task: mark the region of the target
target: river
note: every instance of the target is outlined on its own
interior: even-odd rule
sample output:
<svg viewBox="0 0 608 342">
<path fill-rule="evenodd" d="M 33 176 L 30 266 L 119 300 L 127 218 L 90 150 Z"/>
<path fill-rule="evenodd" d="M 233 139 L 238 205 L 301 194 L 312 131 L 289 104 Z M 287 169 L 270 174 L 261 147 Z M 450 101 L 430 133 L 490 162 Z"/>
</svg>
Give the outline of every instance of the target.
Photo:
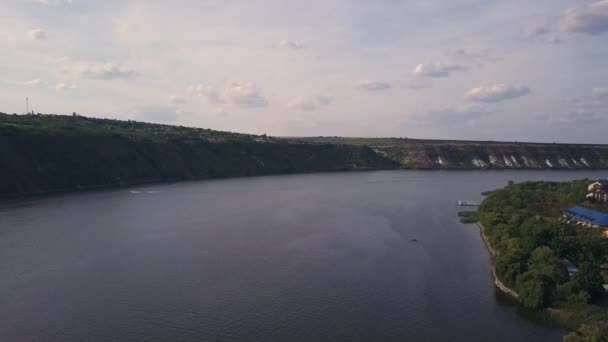
<svg viewBox="0 0 608 342">
<path fill-rule="evenodd" d="M 606 172 L 590 171 L 379 171 L 258 177 L 178 183 L 54 196 L 0 203 L 0 341 L 370 341 L 525 341 L 559 341 L 563 332 L 537 324 L 519 315 L 516 308 L 498 297 L 492 283 L 490 257 L 481 240 L 477 226 L 458 223 L 456 200 L 482 201 L 481 192 L 506 185 L 509 180 L 566 180 L 584 178 L 605 178 Z"/>
</svg>

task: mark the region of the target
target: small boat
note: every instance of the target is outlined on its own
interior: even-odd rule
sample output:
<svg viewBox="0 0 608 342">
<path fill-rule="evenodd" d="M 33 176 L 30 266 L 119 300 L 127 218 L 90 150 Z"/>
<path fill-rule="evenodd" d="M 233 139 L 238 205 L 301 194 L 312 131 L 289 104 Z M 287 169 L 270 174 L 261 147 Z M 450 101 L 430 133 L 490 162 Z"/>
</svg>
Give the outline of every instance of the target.
<svg viewBox="0 0 608 342">
<path fill-rule="evenodd" d="M 468 201 L 463 201 L 459 200 L 458 203 L 459 206 L 479 206 L 479 204 L 474 202 Z"/>
</svg>

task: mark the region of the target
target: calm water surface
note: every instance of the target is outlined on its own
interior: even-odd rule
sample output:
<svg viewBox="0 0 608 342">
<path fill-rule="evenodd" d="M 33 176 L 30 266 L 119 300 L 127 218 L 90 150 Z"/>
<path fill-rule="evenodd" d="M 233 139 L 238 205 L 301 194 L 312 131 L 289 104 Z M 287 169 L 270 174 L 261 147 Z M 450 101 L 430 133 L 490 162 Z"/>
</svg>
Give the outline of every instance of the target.
<svg viewBox="0 0 608 342">
<path fill-rule="evenodd" d="M 457 199 L 481 201 L 481 192 L 503 186 L 510 180 L 605 178 L 604 172 L 520 171 L 453 172 L 433 171 L 385 171 L 263 177 L 173 184 L 60 196 L 0 204 L 0 341 L 282 341 L 286 340 L 479 341 L 559 341 L 562 332 L 530 322 L 496 297 L 490 273 L 490 261 L 476 226 L 457 223 Z"/>
</svg>

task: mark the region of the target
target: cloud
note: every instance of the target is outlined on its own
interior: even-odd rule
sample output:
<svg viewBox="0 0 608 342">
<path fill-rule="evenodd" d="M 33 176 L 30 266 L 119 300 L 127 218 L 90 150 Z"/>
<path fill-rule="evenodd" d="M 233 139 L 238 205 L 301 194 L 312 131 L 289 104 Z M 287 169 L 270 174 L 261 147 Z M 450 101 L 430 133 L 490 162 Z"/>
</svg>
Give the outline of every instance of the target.
<svg viewBox="0 0 608 342">
<path fill-rule="evenodd" d="M 93 79 L 103 80 L 122 79 L 130 78 L 136 75 L 136 73 L 133 69 L 124 68 L 112 63 L 77 63 L 64 67 L 62 70 L 66 73 L 78 78 Z"/>
<path fill-rule="evenodd" d="M 45 40 L 47 37 L 46 32 L 39 28 L 37 28 L 28 31 L 28 37 L 32 40 Z"/>
<path fill-rule="evenodd" d="M 534 24 L 528 26 L 523 30 L 522 35 L 525 40 L 532 43 L 536 43 L 559 44 L 565 42 L 560 38 L 554 35 L 552 30 L 545 26 L 541 25 Z"/>
<path fill-rule="evenodd" d="M 608 0 L 600 1 L 568 9 L 565 12 L 561 19 L 560 23 L 561 27 L 564 31 L 588 34 L 593 35 L 597 35 L 608 32 Z"/>
<path fill-rule="evenodd" d="M 224 88 L 223 95 L 228 99 L 234 104 L 239 106 L 243 108 L 254 108 L 265 107 L 269 105 L 268 101 L 261 93 L 255 84 L 251 82 L 236 82 Z"/>
<path fill-rule="evenodd" d="M 251 82 L 236 82 L 227 86 L 220 88 L 202 84 L 195 84 L 186 88 L 186 92 L 189 94 L 205 98 L 208 104 L 225 104 L 227 101 L 243 108 L 251 108 L 264 107 L 268 105 L 268 101 L 261 93 L 257 86 Z"/>
<path fill-rule="evenodd" d="M 392 88 L 391 84 L 387 82 L 382 82 L 365 80 L 363 81 L 357 82 L 355 85 L 355 89 L 356 89 L 364 91 L 379 91 L 388 90 Z"/>
<path fill-rule="evenodd" d="M 205 85 L 201 84 L 196 84 L 188 87 L 186 90 L 187 93 L 200 97 L 206 98 L 207 103 L 212 104 L 224 104 L 225 100 L 221 98 L 220 92 L 216 89 L 210 86 Z"/>
<path fill-rule="evenodd" d="M 551 32 L 547 27 L 540 25 L 530 25 L 524 29 L 524 36 L 528 38 L 537 38 L 545 35 L 550 33 Z"/>
<path fill-rule="evenodd" d="M 288 108 L 293 109 L 307 111 L 313 111 L 321 107 L 326 107 L 331 103 L 332 99 L 326 96 L 319 96 L 310 98 L 308 97 L 299 96 L 289 101 L 288 105 L 287 103 Z"/>
<path fill-rule="evenodd" d="M 281 48 L 296 49 L 302 49 L 304 46 L 299 42 L 284 39 L 280 41 L 279 41 L 277 45 L 277 46 Z"/>
<path fill-rule="evenodd" d="M 77 86 L 73 84 L 69 85 L 65 83 L 60 83 L 56 85 L 55 88 L 58 91 L 63 91 L 75 89 L 77 88 Z"/>
<path fill-rule="evenodd" d="M 476 87 L 470 90 L 465 94 L 465 98 L 470 101 L 481 102 L 498 102 L 519 97 L 524 96 L 530 93 L 530 89 L 526 86 L 520 85 L 496 84 L 493 85 Z"/>
<path fill-rule="evenodd" d="M 24 85 L 29 86 L 36 86 L 41 84 L 41 80 L 39 79 L 34 79 L 32 80 L 31 80 L 23 82 Z"/>
<path fill-rule="evenodd" d="M 451 72 L 456 71 L 462 71 L 466 69 L 462 66 L 457 64 L 446 64 L 439 62 L 431 64 L 419 64 L 414 68 L 413 73 L 414 75 L 422 77 L 427 77 L 438 78 L 449 77 Z"/>
<path fill-rule="evenodd" d="M 184 98 L 180 96 L 174 95 L 170 95 L 168 98 L 168 103 L 174 105 L 184 104 L 187 103 L 187 99 Z"/>
</svg>

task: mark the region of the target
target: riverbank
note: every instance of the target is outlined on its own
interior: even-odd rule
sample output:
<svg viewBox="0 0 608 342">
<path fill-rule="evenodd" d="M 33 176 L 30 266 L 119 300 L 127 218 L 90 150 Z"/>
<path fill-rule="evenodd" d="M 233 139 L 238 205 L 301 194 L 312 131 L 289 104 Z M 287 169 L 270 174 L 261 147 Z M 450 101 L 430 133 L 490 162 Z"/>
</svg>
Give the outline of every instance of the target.
<svg viewBox="0 0 608 342">
<path fill-rule="evenodd" d="M 482 224 L 478 222 L 477 224 L 480 229 L 480 235 L 485 245 L 491 256 L 492 262 L 492 274 L 494 281 L 495 286 L 504 293 L 515 299 L 519 299 L 519 294 L 515 291 L 504 284 L 497 276 L 496 271 L 494 265 L 494 259 L 497 254 L 497 250 L 493 249 L 485 233 L 485 228 Z"/>
</svg>

